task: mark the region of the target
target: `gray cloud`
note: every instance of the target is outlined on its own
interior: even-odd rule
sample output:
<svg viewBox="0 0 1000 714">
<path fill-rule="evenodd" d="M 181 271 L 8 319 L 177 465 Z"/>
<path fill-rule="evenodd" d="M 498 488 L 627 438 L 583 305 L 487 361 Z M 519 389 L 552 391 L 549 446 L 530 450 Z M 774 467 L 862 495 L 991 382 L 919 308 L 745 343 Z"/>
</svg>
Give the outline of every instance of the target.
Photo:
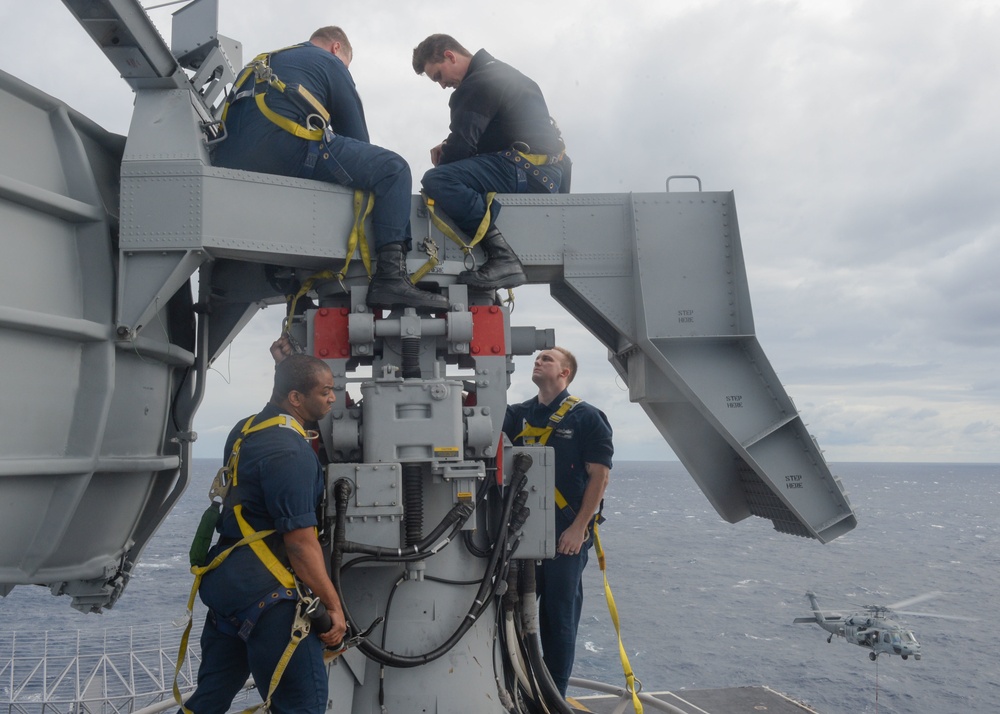
<svg viewBox="0 0 1000 714">
<path fill-rule="evenodd" d="M 1000 391 L 995 366 L 1000 337 L 1000 205 L 995 194 L 1000 182 L 1000 96 L 994 91 L 1000 63 L 1000 13 L 992 3 L 966 0 L 945 4 L 928 0 L 804 2 L 727 0 L 654 3 L 566 3 L 510 2 L 459 15 L 451 3 L 330 4 L 303 0 L 292 14 L 277 3 L 222 2 L 220 30 L 245 43 L 245 56 L 300 40 L 316 26 L 335 22 L 347 28 L 356 50 L 352 69 L 366 106 L 373 139 L 404 154 L 417 178 L 430 166 L 427 152 L 447 131 L 447 94 L 411 71 L 411 48 L 430 32 L 449 31 L 474 49 L 483 46 L 540 82 L 575 159 L 574 188 L 580 192 L 661 192 L 669 174 L 700 174 L 707 190 L 735 190 L 758 337 L 831 460 L 939 460 L 1000 461 L 995 402 Z M 115 132 L 127 132 L 132 93 L 61 4 L 51 1 L 0 8 L 4 39 L 0 66 L 73 106 Z M 559 327 L 560 338 L 585 361 L 581 394 L 609 411 L 624 458 L 666 453 L 658 434 L 622 391 L 600 345 L 544 298 L 536 312 L 515 314 L 515 322 Z M 278 311 L 268 311 L 241 337 L 231 359 L 231 387 L 215 376 L 198 422 L 203 434 L 222 430 L 266 399 L 266 347 L 279 323 Z M 529 53 L 509 26 L 523 16 L 558 32 L 538 34 Z M 514 392 L 531 394 L 525 370 L 519 365 Z M 169 9 L 153 13 L 164 34 L 169 34 Z"/>
</svg>

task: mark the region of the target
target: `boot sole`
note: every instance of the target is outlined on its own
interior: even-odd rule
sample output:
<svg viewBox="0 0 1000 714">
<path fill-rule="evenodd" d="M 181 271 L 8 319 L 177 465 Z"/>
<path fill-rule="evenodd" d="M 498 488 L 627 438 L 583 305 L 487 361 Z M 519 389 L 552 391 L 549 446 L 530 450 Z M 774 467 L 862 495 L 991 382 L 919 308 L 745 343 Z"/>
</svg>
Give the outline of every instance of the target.
<svg viewBox="0 0 1000 714">
<path fill-rule="evenodd" d="M 511 289 L 522 285 L 526 283 L 527 279 L 525 275 L 515 276 L 496 281 L 484 282 L 479 282 L 472 280 L 463 280 L 463 276 L 459 274 L 457 282 L 463 284 L 469 287 L 484 290 Z"/>
</svg>

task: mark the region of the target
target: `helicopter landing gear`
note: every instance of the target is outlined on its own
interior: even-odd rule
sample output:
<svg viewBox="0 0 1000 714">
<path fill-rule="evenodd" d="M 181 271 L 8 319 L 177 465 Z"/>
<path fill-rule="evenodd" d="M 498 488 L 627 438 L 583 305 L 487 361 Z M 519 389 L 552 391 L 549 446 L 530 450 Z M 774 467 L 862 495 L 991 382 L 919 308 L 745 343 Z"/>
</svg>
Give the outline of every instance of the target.
<svg viewBox="0 0 1000 714">
<path fill-rule="evenodd" d="M 832 641 L 833 634 L 831 633 L 828 638 L 827 641 L 829 643 L 833 642 Z"/>
<path fill-rule="evenodd" d="M 908 655 L 907 655 L 903 654 L 905 655 L 901 655 L 901 657 L 903 660 L 907 660 L 908 659 Z"/>
<path fill-rule="evenodd" d="M 869 657 L 872 661 L 876 661 L 878 656 L 878 654 L 874 652 L 869 652 Z"/>
</svg>

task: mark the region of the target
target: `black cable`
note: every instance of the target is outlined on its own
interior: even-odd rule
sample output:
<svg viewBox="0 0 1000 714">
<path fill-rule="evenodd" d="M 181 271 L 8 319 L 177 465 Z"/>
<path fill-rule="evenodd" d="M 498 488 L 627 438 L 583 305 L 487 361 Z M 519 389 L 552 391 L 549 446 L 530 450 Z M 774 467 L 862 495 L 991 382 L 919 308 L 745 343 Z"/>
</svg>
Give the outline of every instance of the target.
<svg viewBox="0 0 1000 714">
<path fill-rule="evenodd" d="M 475 532 L 483 532 L 487 540 L 486 548 L 481 548 L 475 541 L 475 535 L 473 531 L 464 531 L 463 536 L 463 542 L 467 550 L 477 558 L 488 558 L 491 553 L 493 544 L 489 524 L 489 515 L 493 502 L 487 496 L 487 491 L 492 487 L 496 489 L 498 496 L 502 497 L 499 486 L 487 476 L 480 485 L 476 495 L 477 511 L 477 516 L 480 514 L 478 503 L 483 505 L 482 513 L 484 522 L 483 528 L 477 528 Z"/>
<path fill-rule="evenodd" d="M 388 618 L 393 598 L 398 588 L 406 579 L 405 574 L 398 579 L 390 590 L 387 600 L 383 618 L 383 623 L 381 641 L 381 646 L 384 651 L 386 644 Z M 379 684 L 378 699 L 380 707 L 384 707 L 384 698 L 385 664 L 380 662 L 379 677 Z"/>
<path fill-rule="evenodd" d="M 406 548 L 393 548 L 353 542 L 344 540 L 341 544 L 342 552 L 347 553 L 360 553 L 371 556 L 375 559 L 391 562 L 405 562 L 409 560 L 418 560 L 434 553 L 427 550 L 432 546 L 436 546 L 444 531 L 450 527 L 457 526 L 449 537 L 449 541 L 457 534 L 457 530 L 461 528 L 474 511 L 473 506 L 465 501 L 454 506 L 437 525 L 430 534 L 414 544 L 408 544 Z"/>
<path fill-rule="evenodd" d="M 543 659 L 538 629 L 524 629 L 522 639 L 526 647 L 528 661 L 531 666 L 533 675 L 532 679 L 539 687 L 539 695 L 546 708 L 559 714 L 573 714 L 573 709 L 569 706 L 556 686 Z M 537 604 L 535 582 L 535 568 L 525 569 L 521 579 L 522 589 L 522 596 L 520 600 L 521 609 L 528 611 L 525 620 L 537 622 Z M 532 614 L 531 609 L 536 611 Z"/>
<path fill-rule="evenodd" d="M 457 629 L 445 642 L 429 652 L 419 655 L 401 655 L 389 652 L 368 640 L 363 640 L 358 648 L 371 659 L 385 665 L 400 668 L 421 666 L 442 656 L 452 649 L 469 630 L 491 601 L 500 585 L 492 582 L 501 556 L 507 549 L 503 547 L 494 550 L 479 589 L 468 612 Z M 372 556 L 355 559 L 344 566 L 343 556 L 346 539 L 342 536 L 338 539 L 336 534 L 346 532 L 346 512 L 349 501 L 349 487 L 339 482 L 335 486 L 337 512 L 334 544 L 334 563 L 339 566 L 333 574 L 334 584 L 341 593 L 341 570 L 354 566 L 360 561 L 371 561 L 379 558 Z M 512 478 L 514 485 L 504 500 L 502 522 L 509 522 L 515 501 L 514 496 L 522 489 L 527 480 L 525 473 L 531 464 L 531 458 L 525 455 L 525 460 L 515 461 L 515 472 Z M 343 607 L 346 621 L 356 630 L 345 601 Z M 395 556 L 392 561 L 407 559 L 409 556 Z M 503 539 L 505 546 L 507 535 L 505 528 Z M 416 559 L 415 553 L 410 558 Z"/>
</svg>

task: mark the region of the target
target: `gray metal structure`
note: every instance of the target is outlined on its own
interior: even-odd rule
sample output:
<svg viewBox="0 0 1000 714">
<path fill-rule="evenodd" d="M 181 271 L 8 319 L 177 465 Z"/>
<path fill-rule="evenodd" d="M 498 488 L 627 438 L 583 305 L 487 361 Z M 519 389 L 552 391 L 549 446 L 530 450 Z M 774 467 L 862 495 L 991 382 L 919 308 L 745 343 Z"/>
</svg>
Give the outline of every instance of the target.
<svg viewBox="0 0 1000 714">
<path fill-rule="evenodd" d="M 215 117 L 222 92 L 240 63 L 238 43 L 215 34 L 211 0 L 185 7 L 170 51 L 133 0 L 63 0 L 137 93 L 128 139 L 109 134 L 51 98 L 0 72 L 0 107 L 8 127 L 0 139 L 0 218 L 5 228 L 0 303 L 1 390 L 5 427 L 0 433 L 0 588 L 43 582 L 85 611 L 114 605 L 147 541 L 188 483 L 192 425 L 208 365 L 263 305 L 280 302 L 315 271 L 342 266 L 354 216 L 351 191 L 318 182 L 215 168 L 208 147 L 223 136 Z M 443 582 L 483 578 L 484 562 L 457 540 L 483 538 L 489 506 L 480 497 L 494 478 L 510 484 L 518 452 L 532 456 L 525 487 L 531 516 L 521 527 L 515 559 L 554 555 L 551 453 L 543 448 L 511 449 L 500 436 L 513 357 L 552 345 L 552 332 L 511 325 L 508 309 L 455 283 L 464 256 L 433 227 L 416 196 L 411 217 L 415 244 L 430 238 L 440 249 L 442 261 L 424 280 L 447 293 L 452 308 L 444 315 L 374 314 L 365 305 L 366 279 L 358 259 L 344 280 L 317 284 L 312 305 L 294 318 L 291 334 L 309 351 L 329 361 L 340 390 L 334 412 L 320 425 L 328 465 L 331 513 L 353 545 L 394 549 L 411 546 L 448 514 L 461 513 L 451 544 L 404 563 L 371 562 L 358 550 L 331 554 L 346 563 L 341 594 L 361 625 L 394 609 L 378 632 L 386 651 L 414 659 L 446 642 L 470 611 L 473 589 Z M 722 517 L 733 523 L 753 514 L 771 520 L 778 531 L 830 541 L 856 524 L 850 503 L 756 342 L 732 193 L 698 192 L 503 197 L 503 231 L 525 264 L 530 283 L 549 283 L 552 295 L 607 347 L 612 364 Z M 503 711 L 494 674 L 498 617 L 489 602 L 448 652 L 425 662 L 391 666 L 383 682 L 394 711 Z M 337 690 L 357 692 L 352 702 L 338 696 L 335 711 L 375 712 L 380 667 L 371 651 L 352 650 L 330 668 Z M 349 404 L 344 387 L 362 382 L 363 403 Z M 427 686 L 447 679 L 460 687 Z M 189 286 L 198 272 L 198 298 Z"/>
</svg>

